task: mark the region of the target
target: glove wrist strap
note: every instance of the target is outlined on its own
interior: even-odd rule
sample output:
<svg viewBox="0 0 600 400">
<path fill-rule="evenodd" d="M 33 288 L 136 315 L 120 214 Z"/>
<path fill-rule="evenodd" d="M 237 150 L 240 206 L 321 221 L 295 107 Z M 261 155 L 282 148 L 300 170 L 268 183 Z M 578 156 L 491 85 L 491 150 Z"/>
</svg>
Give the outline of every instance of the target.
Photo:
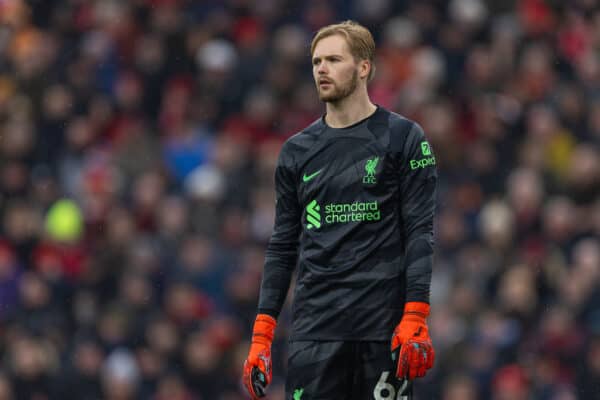
<svg viewBox="0 0 600 400">
<path fill-rule="evenodd" d="M 425 320 L 426 317 L 429 316 L 430 310 L 430 305 L 426 303 L 422 302 L 406 302 L 404 309 L 404 316 L 410 319 L 414 318 L 416 319 Z"/>
<path fill-rule="evenodd" d="M 252 343 L 259 343 L 264 345 L 270 347 L 272 342 L 274 338 L 274 333 L 276 326 L 276 320 L 271 316 L 267 314 L 258 314 L 255 321 L 253 329 Z"/>
</svg>

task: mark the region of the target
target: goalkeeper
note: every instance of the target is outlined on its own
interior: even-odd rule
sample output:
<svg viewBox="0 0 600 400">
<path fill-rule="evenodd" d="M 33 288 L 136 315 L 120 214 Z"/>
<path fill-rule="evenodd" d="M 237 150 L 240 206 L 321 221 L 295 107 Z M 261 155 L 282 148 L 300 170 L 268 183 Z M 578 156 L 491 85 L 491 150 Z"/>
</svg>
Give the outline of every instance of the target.
<svg viewBox="0 0 600 400">
<path fill-rule="evenodd" d="M 433 255 L 433 225 L 437 176 L 434 156 L 421 128 L 415 123 L 372 103 L 367 92 L 367 84 L 374 74 L 375 44 L 369 31 L 354 21 L 323 27 L 314 37 L 311 47 L 313 74 L 319 96 L 326 106 L 325 115 L 284 143 L 275 172 L 276 213 L 274 230 L 267 249 L 252 343 L 243 371 L 243 382 L 253 400 L 263 396 L 272 376 L 270 351 L 277 319 L 287 294 L 293 271 L 297 266 L 286 382 L 286 399 L 303 400 L 318 399 L 323 400 L 410 399 L 410 380 L 424 375 L 434 362 L 434 352 L 428 331 L 429 297 Z"/>
</svg>

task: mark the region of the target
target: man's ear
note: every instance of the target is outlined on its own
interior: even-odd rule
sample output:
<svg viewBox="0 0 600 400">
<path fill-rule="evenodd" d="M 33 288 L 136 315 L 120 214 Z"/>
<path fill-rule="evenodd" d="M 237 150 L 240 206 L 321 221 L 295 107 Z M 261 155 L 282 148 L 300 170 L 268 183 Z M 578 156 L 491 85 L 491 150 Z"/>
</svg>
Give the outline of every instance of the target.
<svg viewBox="0 0 600 400">
<path fill-rule="evenodd" d="M 370 61 L 368 60 L 361 60 L 359 63 L 359 77 L 361 78 L 368 79 L 372 65 Z"/>
</svg>

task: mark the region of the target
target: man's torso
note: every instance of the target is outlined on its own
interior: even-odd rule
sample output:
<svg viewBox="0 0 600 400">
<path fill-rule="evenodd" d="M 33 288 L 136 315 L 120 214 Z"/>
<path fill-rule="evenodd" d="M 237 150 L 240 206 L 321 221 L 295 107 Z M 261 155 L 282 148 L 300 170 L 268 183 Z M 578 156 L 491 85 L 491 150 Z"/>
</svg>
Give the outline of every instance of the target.
<svg viewBox="0 0 600 400">
<path fill-rule="evenodd" d="M 296 180 L 294 184 L 302 212 L 297 281 L 294 295 L 292 340 L 386 340 L 402 315 L 404 290 L 403 263 L 404 244 L 399 206 L 401 201 L 399 163 L 404 162 L 398 152 L 392 151 L 391 140 L 402 141 L 401 135 L 408 135 L 414 123 L 379 108 L 372 116 L 348 128 L 334 129 L 319 121 L 291 139 L 288 148 L 294 163 Z"/>
</svg>

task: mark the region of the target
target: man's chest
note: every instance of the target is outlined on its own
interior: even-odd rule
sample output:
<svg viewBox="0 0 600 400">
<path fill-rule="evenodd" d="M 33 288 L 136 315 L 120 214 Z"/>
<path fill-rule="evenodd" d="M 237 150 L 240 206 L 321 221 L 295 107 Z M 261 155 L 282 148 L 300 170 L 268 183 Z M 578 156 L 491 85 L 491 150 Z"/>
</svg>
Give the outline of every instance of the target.
<svg viewBox="0 0 600 400">
<path fill-rule="evenodd" d="M 349 138 L 331 140 L 313 147 L 304 154 L 299 163 L 299 170 L 297 184 L 298 199 L 301 205 L 306 206 L 315 200 L 320 204 L 341 204 L 366 203 L 376 201 L 381 201 L 396 193 L 398 186 L 398 176 L 394 161 L 389 153 L 382 143 L 371 138 Z"/>
</svg>

